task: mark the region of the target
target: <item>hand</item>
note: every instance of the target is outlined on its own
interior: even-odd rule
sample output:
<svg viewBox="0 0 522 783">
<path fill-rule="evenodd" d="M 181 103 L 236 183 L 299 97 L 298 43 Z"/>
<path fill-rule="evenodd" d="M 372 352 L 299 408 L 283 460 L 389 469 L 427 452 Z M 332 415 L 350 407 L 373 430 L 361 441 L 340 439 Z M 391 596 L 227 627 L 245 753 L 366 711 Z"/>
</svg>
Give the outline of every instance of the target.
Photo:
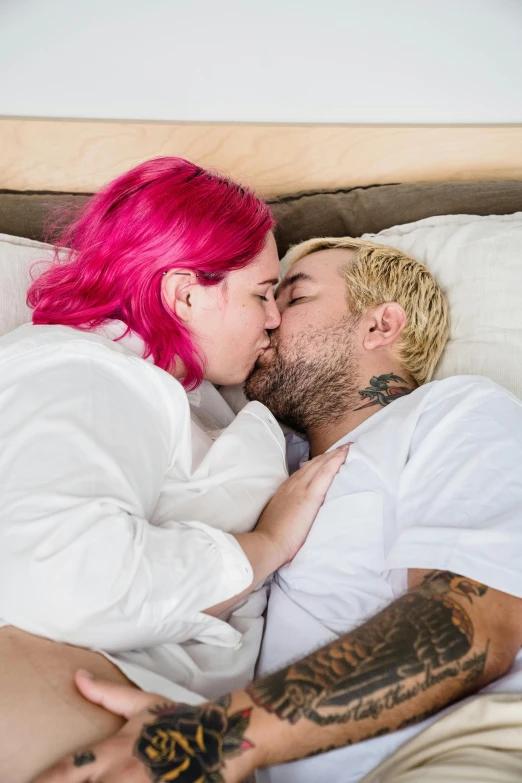
<svg viewBox="0 0 522 783">
<path fill-rule="evenodd" d="M 314 520 L 322 504 L 334 477 L 346 459 L 351 442 L 314 458 L 307 463 L 282 484 L 265 508 L 255 529 L 255 533 L 261 533 L 268 537 L 273 545 L 277 547 L 281 553 L 281 563 L 287 562 L 293 558 L 304 543 Z"/>
<path fill-rule="evenodd" d="M 238 747 L 248 741 L 238 735 L 237 742 L 234 738 L 240 722 L 245 723 L 244 712 L 238 713 L 239 717 L 227 713 L 227 697 L 208 704 L 192 706 L 166 702 L 164 697 L 139 691 L 133 688 L 95 679 L 89 673 L 79 671 L 76 676 L 76 684 L 84 697 L 112 712 L 126 718 L 127 722 L 117 734 L 94 746 L 66 757 L 51 769 L 36 778 L 32 783 L 90 783 L 94 781 L 109 783 L 145 783 L 175 780 L 179 783 L 226 783 L 222 774 L 227 758 L 226 749 L 236 741 Z M 227 729 L 235 735 L 223 742 Z M 227 782 L 236 779 L 233 775 L 226 775 Z"/>
</svg>

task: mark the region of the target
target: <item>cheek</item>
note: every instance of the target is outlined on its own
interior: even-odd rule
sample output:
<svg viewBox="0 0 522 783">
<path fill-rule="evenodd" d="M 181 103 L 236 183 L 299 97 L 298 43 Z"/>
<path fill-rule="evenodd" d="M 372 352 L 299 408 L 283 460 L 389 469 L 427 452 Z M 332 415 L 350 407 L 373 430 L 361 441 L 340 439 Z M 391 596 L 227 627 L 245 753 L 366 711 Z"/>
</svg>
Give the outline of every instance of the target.
<svg viewBox="0 0 522 783">
<path fill-rule="evenodd" d="M 239 305 L 228 320 L 227 332 L 238 338 L 245 347 L 258 343 L 262 340 L 265 329 L 265 323 L 266 319 L 263 307 L 254 302 L 252 303 L 247 302 Z"/>
<path fill-rule="evenodd" d="M 280 325 L 277 331 L 278 339 L 280 345 L 291 344 L 298 335 L 302 333 L 307 326 L 309 326 L 309 321 L 304 317 L 303 312 L 299 313 L 297 308 L 294 310 L 288 309 L 283 312 Z"/>
</svg>

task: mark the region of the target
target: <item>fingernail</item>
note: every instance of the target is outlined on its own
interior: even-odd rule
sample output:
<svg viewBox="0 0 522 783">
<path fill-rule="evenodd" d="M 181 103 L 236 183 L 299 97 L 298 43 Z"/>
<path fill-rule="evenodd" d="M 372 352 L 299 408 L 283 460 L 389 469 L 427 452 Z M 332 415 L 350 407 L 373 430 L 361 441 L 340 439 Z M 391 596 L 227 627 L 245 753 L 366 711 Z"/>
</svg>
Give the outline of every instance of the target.
<svg viewBox="0 0 522 783">
<path fill-rule="evenodd" d="M 77 674 L 89 679 L 94 679 L 94 675 L 91 672 L 84 669 L 78 669 Z"/>
</svg>

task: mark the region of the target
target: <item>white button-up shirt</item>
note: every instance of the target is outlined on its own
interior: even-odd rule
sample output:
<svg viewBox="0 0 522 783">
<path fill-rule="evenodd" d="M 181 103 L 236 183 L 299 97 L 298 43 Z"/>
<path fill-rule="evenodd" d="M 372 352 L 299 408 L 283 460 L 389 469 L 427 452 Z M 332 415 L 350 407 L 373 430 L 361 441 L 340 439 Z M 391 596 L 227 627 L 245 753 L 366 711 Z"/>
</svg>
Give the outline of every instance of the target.
<svg viewBox="0 0 522 783">
<path fill-rule="evenodd" d="M 292 561 L 281 568 L 273 584 L 267 612 L 267 624 L 258 673 L 262 675 L 278 669 L 358 627 L 406 591 L 408 569 L 450 570 L 522 599 L 522 402 L 493 382 L 481 377 L 460 376 L 432 382 L 380 409 L 331 448 L 343 442 L 353 441 L 347 460 L 335 477 L 305 543 Z M 384 758 L 436 719 L 437 715 L 411 727 L 310 758 L 260 771 L 257 776 L 258 783 L 313 783 L 319 779 L 334 783 L 356 783 Z M 522 650 L 509 673 L 481 691 L 522 693 Z M 288 455 L 299 464 L 299 442 L 294 435 Z M 308 453 L 307 444 L 302 444 L 301 457 Z"/>
<path fill-rule="evenodd" d="M 241 592 L 253 581 L 251 565 L 231 533 L 251 531 L 267 501 L 286 476 L 283 433 L 267 409 L 259 403 L 250 403 L 236 418 L 210 383 L 189 396 L 173 377 L 142 358 L 143 344 L 134 334 L 115 342 L 125 330 L 123 323 L 115 322 L 94 334 L 60 326 L 25 325 L 0 339 L 0 621 L 39 635 L 104 652 L 141 687 L 160 691 L 166 696 L 195 701 L 243 684 L 251 678 L 262 632 L 263 591 L 254 593 L 226 622 L 202 611 Z"/>
</svg>

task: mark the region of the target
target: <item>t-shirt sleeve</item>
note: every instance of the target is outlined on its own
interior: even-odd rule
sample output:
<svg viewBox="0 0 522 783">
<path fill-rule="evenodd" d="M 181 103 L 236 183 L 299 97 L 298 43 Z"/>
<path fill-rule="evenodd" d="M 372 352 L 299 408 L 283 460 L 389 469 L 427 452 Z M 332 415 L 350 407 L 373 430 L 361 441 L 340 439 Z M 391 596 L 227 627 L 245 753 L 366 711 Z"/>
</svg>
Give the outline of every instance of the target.
<svg viewBox="0 0 522 783">
<path fill-rule="evenodd" d="M 64 361 L 35 362 L 29 382 L 25 379 L 2 400 L 3 442 L 0 452 L 0 474 L 3 478 L 0 496 L 0 618 L 28 631 L 72 644 L 117 651 L 190 638 L 216 620 L 200 612 L 239 593 L 252 582 L 252 571 L 247 558 L 233 537 L 195 520 L 174 519 L 158 527 L 150 523 L 166 472 L 176 455 L 186 414 L 184 392 L 179 387 L 179 401 L 170 398 L 154 375 L 156 370 L 137 358 L 117 357 L 107 362 L 79 355 L 68 355 Z"/>
<path fill-rule="evenodd" d="M 522 403 L 497 385 L 484 379 L 469 379 L 423 413 L 416 426 L 408 459 L 400 481 L 397 510 L 397 533 L 387 556 L 387 569 L 427 569 L 448 570 L 482 582 L 491 587 L 522 598 Z"/>
</svg>

